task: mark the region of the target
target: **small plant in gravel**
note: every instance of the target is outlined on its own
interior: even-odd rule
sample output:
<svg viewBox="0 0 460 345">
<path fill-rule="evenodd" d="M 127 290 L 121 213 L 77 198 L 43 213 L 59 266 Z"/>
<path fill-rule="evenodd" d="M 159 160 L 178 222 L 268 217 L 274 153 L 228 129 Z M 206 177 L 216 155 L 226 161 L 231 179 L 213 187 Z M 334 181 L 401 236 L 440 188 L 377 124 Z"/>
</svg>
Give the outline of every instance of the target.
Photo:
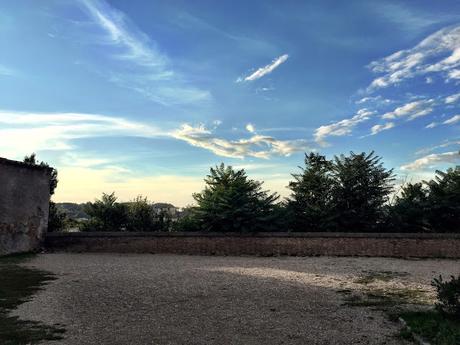
<svg viewBox="0 0 460 345">
<path fill-rule="evenodd" d="M 439 278 L 434 278 L 432 282 L 432 286 L 436 287 L 437 297 L 438 301 L 436 305 L 437 309 L 448 315 L 460 317 L 460 274 L 458 277 L 452 276 L 450 280 L 445 281 L 440 274 Z"/>
</svg>

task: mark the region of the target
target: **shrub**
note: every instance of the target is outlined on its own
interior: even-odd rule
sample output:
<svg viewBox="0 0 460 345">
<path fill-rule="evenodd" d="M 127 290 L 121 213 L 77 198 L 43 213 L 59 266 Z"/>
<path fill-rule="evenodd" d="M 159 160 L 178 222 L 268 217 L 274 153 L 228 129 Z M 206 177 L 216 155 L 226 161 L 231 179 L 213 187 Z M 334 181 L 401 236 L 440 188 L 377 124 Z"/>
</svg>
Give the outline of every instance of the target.
<svg viewBox="0 0 460 345">
<path fill-rule="evenodd" d="M 109 194 L 103 193 L 102 198 L 92 203 L 89 202 L 84 205 L 84 211 L 89 215 L 90 219 L 82 224 L 81 231 L 121 231 L 126 229 L 128 218 L 127 206 L 117 202 L 117 198 L 114 193 Z"/>
<path fill-rule="evenodd" d="M 447 314 L 460 317 L 460 274 L 458 277 L 452 276 L 449 281 L 444 281 L 440 274 L 439 278 L 434 278 L 432 282 L 432 286 L 436 287 L 438 301 L 436 305 L 438 309 Z"/>
<path fill-rule="evenodd" d="M 137 196 L 134 200 L 126 204 L 127 208 L 127 225 L 126 227 L 127 231 L 141 232 L 146 231 L 155 231 L 159 230 L 158 222 L 154 220 L 155 215 L 151 204 L 148 199 L 141 196 Z"/>
</svg>

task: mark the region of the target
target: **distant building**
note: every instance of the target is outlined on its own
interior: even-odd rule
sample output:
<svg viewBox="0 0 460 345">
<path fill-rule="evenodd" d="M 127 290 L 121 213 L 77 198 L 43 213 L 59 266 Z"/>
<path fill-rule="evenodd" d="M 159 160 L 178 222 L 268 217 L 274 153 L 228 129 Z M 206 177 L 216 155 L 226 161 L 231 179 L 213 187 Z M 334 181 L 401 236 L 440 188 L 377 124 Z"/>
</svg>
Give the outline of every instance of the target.
<svg viewBox="0 0 460 345">
<path fill-rule="evenodd" d="M 152 207 L 156 216 L 158 217 L 162 216 L 166 216 L 172 220 L 170 221 L 176 221 L 180 218 L 182 209 L 175 206 L 169 203 L 153 203 Z"/>
</svg>

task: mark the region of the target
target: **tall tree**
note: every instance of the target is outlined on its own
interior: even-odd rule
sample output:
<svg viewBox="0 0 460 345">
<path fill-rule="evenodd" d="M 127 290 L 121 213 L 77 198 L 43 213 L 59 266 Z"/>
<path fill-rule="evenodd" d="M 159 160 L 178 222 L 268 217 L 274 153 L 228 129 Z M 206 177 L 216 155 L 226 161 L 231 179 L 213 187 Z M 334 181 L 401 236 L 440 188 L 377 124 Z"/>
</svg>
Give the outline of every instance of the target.
<svg viewBox="0 0 460 345">
<path fill-rule="evenodd" d="M 460 232 L 460 165 L 455 168 L 451 168 L 444 172 L 438 170 L 434 179 L 426 183 L 428 187 L 428 200 L 429 208 L 427 212 L 428 221 L 435 232 Z"/>
<path fill-rule="evenodd" d="M 289 182 L 289 187 L 292 192 L 288 201 L 287 206 L 290 222 L 290 229 L 294 231 L 327 231 L 334 227 L 333 224 L 332 204 L 333 178 L 332 173 L 333 165 L 331 161 L 327 160 L 325 156 L 313 152 L 305 155 L 304 163 L 306 167 L 299 167 L 302 173 L 296 174 L 292 174 L 294 181 Z"/>
<path fill-rule="evenodd" d="M 338 229 L 341 231 L 356 232 L 365 231 L 375 231 L 384 220 L 384 207 L 388 200 L 393 187 L 392 183 L 394 178 L 392 169 L 388 170 L 384 167 L 381 158 L 372 151 L 370 154 L 363 153 L 357 154 L 350 152 L 350 156 L 335 156 L 333 171 L 334 185 L 333 192 L 334 206 Z"/>
<path fill-rule="evenodd" d="M 388 229 L 389 231 L 412 232 L 420 232 L 431 231 L 426 215 L 427 208 L 429 207 L 428 202 L 428 192 L 422 183 L 408 183 L 402 187 L 400 195 L 396 196 L 394 204 L 390 206 Z"/>
<path fill-rule="evenodd" d="M 194 213 L 202 230 L 209 231 L 227 232 L 238 231 L 246 232 L 259 231 L 266 231 L 271 229 L 273 217 L 272 211 L 278 196 L 262 190 L 262 183 L 248 178 L 244 170 L 235 170 L 230 166 L 226 166 L 222 163 L 221 165 L 210 169 L 210 173 L 205 179 L 206 186 L 202 192 L 194 194 L 193 196 L 197 203 Z"/>
<path fill-rule="evenodd" d="M 101 199 L 97 200 L 93 203 L 89 202 L 84 205 L 84 210 L 90 217 L 90 219 L 82 225 L 82 231 L 117 231 L 126 230 L 128 223 L 128 213 L 127 204 L 117 203 L 117 198 L 114 193 L 109 194 L 103 193 Z"/>
</svg>

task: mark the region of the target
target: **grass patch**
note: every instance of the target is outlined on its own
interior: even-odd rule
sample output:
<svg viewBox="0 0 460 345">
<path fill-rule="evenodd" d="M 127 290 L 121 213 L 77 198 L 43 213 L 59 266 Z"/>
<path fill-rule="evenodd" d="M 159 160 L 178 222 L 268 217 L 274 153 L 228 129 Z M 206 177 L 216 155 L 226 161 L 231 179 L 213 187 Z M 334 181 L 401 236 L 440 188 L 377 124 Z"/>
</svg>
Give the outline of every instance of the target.
<svg viewBox="0 0 460 345">
<path fill-rule="evenodd" d="M 60 340 L 65 330 L 57 325 L 49 326 L 39 322 L 23 320 L 9 315 L 9 313 L 21 304 L 27 301 L 38 291 L 42 288 L 44 284 L 55 279 L 53 275 L 45 271 L 19 266 L 18 264 L 22 263 L 34 256 L 31 254 L 23 254 L 0 258 L 0 345 L 9 345 L 36 344 L 44 340 Z"/>
<path fill-rule="evenodd" d="M 354 280 L 354 283 L 366 285 L 374 282 L 379 281 L 387 282 L 393 279 L 400 277 L 407 276 L 408 274 L 407 272 L 403 272 L 383 271 L 364 271 L 362 275 L 358 278 Z"/>
<path fill-rule="evenodd" d="M 370 290 L 358 295 L 356 294 L 352 294 L 345 297 L 345 305 L 351 306 L 372 307 L 382 309 L 407 304 L 427 304 L 425 290 L 411 289 L 406 289 L 390 288 L 388 289 L 378 289 Z"/>
<path fill-rule="evenodd" d="M 406 312 L 401 314 L 401 318 L 405 321 L 412 331 L 428 341 L 434 345 L 460 345 L 460 319 L 450 318 L 436 311 L 425 311 L 423 312 Z"/>
</svg>

